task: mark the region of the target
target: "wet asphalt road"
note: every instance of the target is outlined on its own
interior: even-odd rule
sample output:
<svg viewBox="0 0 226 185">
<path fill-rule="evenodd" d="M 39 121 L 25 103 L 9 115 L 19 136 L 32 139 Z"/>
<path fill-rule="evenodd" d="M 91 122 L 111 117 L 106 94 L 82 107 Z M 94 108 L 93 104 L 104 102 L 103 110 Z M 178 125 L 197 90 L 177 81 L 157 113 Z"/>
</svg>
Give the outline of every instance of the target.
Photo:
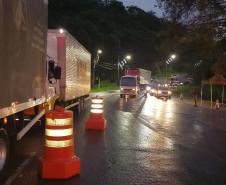
<svg viewBox="0 0 226 185">
<path fill-rule="evenodd" d="M 14 185 L 36 184 L 45 185 L 143 185 L 216 185 L 226 185 L 226 110 L 211 110 L 207 108 L 193 107 L 191 104 L 181 103 L 174 99 L 167 101 L 160 100 L 150 96 L 146 99 L 141 97 L 130 99 L 120 99 L 118 93 L 106 93 L 102 94 L 105 102 L 105 117 L 107 121 L 107 126 L 105 132 L 85 131 L 85 123 L 89 115 L 88 104 L 86 111 L 79 117 L 75 115 L 75 154 L 81 158 L 81 174 L 66 180 L 44 180 L 39 178 L 37 166 L 37 156 L 40 156 L 42 152 L 43 136 L 43 130 L 36 128 L 17 145 L 15 160 L 10 171 L 9 175 L 17 174 L 9 178 L 6 183 Z M 20 168 L 16 170 L 21 163 Z"/>
</svg>

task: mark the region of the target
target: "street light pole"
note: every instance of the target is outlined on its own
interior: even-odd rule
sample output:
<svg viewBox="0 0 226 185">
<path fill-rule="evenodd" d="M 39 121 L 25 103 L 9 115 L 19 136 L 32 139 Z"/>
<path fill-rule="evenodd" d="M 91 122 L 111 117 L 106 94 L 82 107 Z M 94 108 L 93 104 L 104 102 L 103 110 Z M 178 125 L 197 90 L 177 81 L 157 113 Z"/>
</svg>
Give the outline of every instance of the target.
<svg viewBox="0 0 226 185">
<path fill-rule="evenodd" d="M 118 55 L 117 71 L 118 69 L 117 73 L 118 71 L 118 85 L 120 81 L 120 69 L 119 71 L 120 64 L 122 66 L 122 70 L 124 73 L 125 75 L 126 73 L 127 66 L 126 65 L 128 64 L 126 64 L 129 59 L 130 61 L 132 57 L 130 56 L 132 55 L 126 55 L 124 59 L 123 57 L 123 59 L 121 62 Z M 123 70 L 123 66 L 125 66 L 124 68 Z"/>
<path fill-rule="evenodd" d="M 173 53 L 169 58 L 170 59 L 167 59 L 165 63 L 166 69 L 165 75 L 167 79 L 167 65 L 171 63 L 176 57 L 175 53 L 174 55 Z"/>
<path fill-rule="evenodd" d="M 97 52 L 97 54 L 94 60 L 93 65 L 93 76 L 92 83 L 94 88 L 95 82 L 95 70 L 96 66 L 99 61 L 100 56 L 98 55 L 101 54 L 102 54 L 102 50 L 99 49 Z"/>
<path fill-rule="evenodd" d="M 120 66 L 119 61 L 119 56 L 118 56 L 117 69 L 117 77 L 118 81 L 117 79 L 119 85 L 120 81 L 119 83 L 120 80 L 120 78 L 119 75 L 120 77 L 119 70 L 119 64 Z"/>
<path fill-rule="evenodd" d="M 131 60 L 132 56 L 130 55 L 126 55 L 125 59 L 128 61 Z M 127 68 L 127 64 L 125 64 L 125 73 L 126 75 Z"/>
</svg>

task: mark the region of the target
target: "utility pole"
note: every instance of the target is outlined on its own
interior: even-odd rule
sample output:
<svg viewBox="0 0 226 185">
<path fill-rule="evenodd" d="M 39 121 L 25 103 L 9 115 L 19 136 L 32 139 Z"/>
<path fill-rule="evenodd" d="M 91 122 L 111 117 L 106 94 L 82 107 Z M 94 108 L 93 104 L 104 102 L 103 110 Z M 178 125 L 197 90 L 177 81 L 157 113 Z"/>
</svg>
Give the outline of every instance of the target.
<svg viewBox="0 0 226 185">
<path fill-rule="evenodd" d="M 118 55 L 117 68 L 117 81 L 118 85 L 120 81 L 120 76 L 119 69 L 120 65 L 119 67 L 119 57 Z"/>
<path fill-rule="evenodd" d="M 99 61 L 100 56 L 98 55 L 101 54 L 102 54 L 102 50 L 99 49 L 97 52 L 97 54 L 95 58 L 94 57 L 93 68 L 93 77 L 92 82 L 94 88 L 95 82 L 95 70 L 96 66 Z"/>
</svg>

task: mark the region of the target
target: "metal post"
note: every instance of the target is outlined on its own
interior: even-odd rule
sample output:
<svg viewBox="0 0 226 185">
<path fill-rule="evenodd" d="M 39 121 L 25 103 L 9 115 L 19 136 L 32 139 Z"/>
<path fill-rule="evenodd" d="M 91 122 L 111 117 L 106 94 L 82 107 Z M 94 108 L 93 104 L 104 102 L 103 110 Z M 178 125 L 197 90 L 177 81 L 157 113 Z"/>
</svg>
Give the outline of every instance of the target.
<svg viewBox="0 0 226 185">
<path fill-rule="evenodd" d="M 203 85 L 201 85 L 201 103 L 200 103 L 202 106 L 202 102 L 203 90 Z"/>
<path fill-rule="evenodd" d="M 95 84 L 95 70 L 96 64 L 97 64 L 99 60 L 99 56 L 97 52 L 97 55 L 95 59 L 94 58 L 93 71 L 93 88 Z"/>
<path fill-rule="evenodd" d="M 94 88 L 95 76 L 95 60 L 94 58 L 93 71 L 93 73 L 92 84 Z"/>
<path fill-rule="evenodd" d="M 100 88 L 100 76 L 98 79 L 98 88 Z"/>
<path fill-rule="evenodd" d="M 222 97 L 222 106 L 224 103 L 224 84 L 223 84 Z"/>
<path fill-rule="evenodd" d="M 167 79 L 167 64 L 166 62 L 165 67 L 166 67 L 165 72 L 165 76 Z"/>
<path fill-rule="evenodd" d="M 119 68 L 119 57 L 118 55 L 117 68 L 117 76 L 118 80 L 117 78 L 118 85 L 120 81 Z"/>
<path fill-rule="evenodd" d="M 211 85 L 211 109 L 212 107 L 212 83 Z"/>
<path fill-rule="evenodd" d="M 127 64 L 125 64 L 124 75 L 126 75 L 127 71 Z"/>
</svg>

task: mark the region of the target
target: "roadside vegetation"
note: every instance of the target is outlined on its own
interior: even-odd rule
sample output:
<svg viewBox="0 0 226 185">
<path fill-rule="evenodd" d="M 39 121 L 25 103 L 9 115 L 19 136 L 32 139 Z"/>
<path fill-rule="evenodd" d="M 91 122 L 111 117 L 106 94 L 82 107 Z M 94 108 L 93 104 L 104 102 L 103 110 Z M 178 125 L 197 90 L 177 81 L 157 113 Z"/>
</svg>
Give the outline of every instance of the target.
<svg viewBox="0 0 226 185">
<path fill-rule="evenodd" d="M 187 98 L 187 99 L 192 97 L 192 86 L 190 85 L 186 85 L 182 86 L 179 86 L 172 89 L 173 96 L 174 95 L 177 97 L 181 96 L 179 95 L 181 94 L 185 97 L 183 98 Z"/>
<path fill-rule="evenodd" d="M 179 86 L 172 89 L 172 92 L 174 96 L 179 97 L 181 93 L 183 95 L 185 99 L 189 99 L 192 98 L 192 85 L 186 85 L 184 86 Z M 216 85 L 214 86 L 213 87 L 213 101 L 215 102 L 217 98 L 221 103 L 222 99 L 222 93 L 223 91 L 222 86 Z M 204 86 L 203 87 L 203 100 L 211 101 L 210 90 L 210 86 L 206 85 Z M 199 87 L 198 90 L 198 97 L 200 100 L 201 96 L 201 87 Z M 224 92 L 224 102 L 226 102 L 226 92 Z"/>
<path fill-rule="evenodd" d="M 90 90 L 92 91 L 90 92 L 100 92 L 114 90 L 118 90 L 119 88 L 119 87 L 116 83 L 112 83 L 108 81 L 102 81 Z"/>
</svg>

